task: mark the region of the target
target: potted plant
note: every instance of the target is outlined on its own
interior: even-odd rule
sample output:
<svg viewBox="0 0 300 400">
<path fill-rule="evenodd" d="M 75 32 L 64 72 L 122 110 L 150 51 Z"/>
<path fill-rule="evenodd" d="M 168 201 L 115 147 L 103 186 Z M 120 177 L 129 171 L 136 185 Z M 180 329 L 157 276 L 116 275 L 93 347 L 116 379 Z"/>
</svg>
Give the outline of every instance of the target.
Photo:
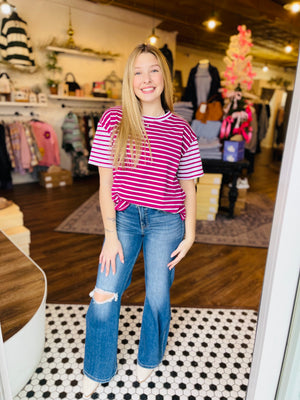
<svg viewBox="0 0 300 400">
<path fill-rule="evenodd" d="M 47 53 L 47 60 L 46 67 L 50 74 L 50 77 L 47 78 L 47 85 L 49 88 L 51 94 L 57 94 L 58 92 L 58 86 L 61 81 L 59 78 L 60 72 L 61 74 L 62 69 L 59 65 L 58 67 L 57 54 L 54 52 L 51 52 Z"/>
<path fill-rule="evenodd" d="M 56 95 L 58 92 L 58 86 L 60 82 L 61 81 L 55 80 L 48 78 L 47 81 L 47 85 L 49 88 L 50 93 Z"/>
</svg>

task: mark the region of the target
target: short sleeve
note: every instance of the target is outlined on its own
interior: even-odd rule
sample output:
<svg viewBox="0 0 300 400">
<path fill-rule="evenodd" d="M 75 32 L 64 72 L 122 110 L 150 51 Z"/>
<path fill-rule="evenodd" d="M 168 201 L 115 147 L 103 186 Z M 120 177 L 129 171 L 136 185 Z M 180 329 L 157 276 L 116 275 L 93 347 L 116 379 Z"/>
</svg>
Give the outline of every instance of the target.
<svg viewBox="0 0 300 400">
<path fill-rule="evenodd" d="M 192 130 L 188 125 L 184 131 L 183 140 L 183 147 L 182 154 L 177 174 L 178 179 L 184 180 L 193 179 L 200 177 L 204 175 L 201 157 L 199 148 L 195 133 Z"/>
<path fill-rule="evenodd" d="M 115 114 L 113 108 L 105 112 L 102 116 L 98 124 L 88 162 L 93 165 L 100 167 L 113 168 L 112 148 L 111 141 L 111 137 L 112 131 L 114 127 L 118 122 L 119 118 Z"/>
</svg>

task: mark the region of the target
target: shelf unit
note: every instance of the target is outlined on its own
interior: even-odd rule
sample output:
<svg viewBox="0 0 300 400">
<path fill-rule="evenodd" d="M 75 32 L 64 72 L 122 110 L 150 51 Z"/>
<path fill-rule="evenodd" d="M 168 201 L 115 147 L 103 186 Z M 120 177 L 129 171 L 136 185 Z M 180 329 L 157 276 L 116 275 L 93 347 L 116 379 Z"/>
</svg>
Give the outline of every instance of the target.
<svg viewBox="0 0 300 400">
<path fill-rule="evenodd" d="M 0 102 L 0 107 L 12 107 L 29 108 L 42 107 L 46 107 L 47 105 L 47 103 L 38 103 L 20 102 Z"/>
<path fill-rule="evenodd" d="M 68 96 L 52 95 L 48 95 L 48 98 L 53 100 L 64 101 L 76 101 L 95 102 L 116 102 L 120 101 L 120 99 L 116 99 L 101 97 L 96 97 L 88 96 L 84 97 L 76 96 Z"/>
<path fill-rule="evenodd" d="M 48 46 L 47 45 L 46 50 L 58 53 L 71 55 L 96 59 L 103 61 L 112 61 L 114 60 L 119 56 L 115 55 L 106 54 L 100 55 L 88 52 L 86 52 L 74 49 L 65 48 L 53 46 Z"/>
<path fill-rule="evenodd" d="M 90 97 L 68 96 L 52 95 L 48 95 L 49 100 L 53 100 L 58 102 L 60 103 L 62 108 L 66 107 L 91 109 L 92 107 L 96 107 L 95 102 L 97 105 L 97 107 L 102 107 L 102 109 L 106 109 L 108 107 L 121 104 L 121 100 L 119 99 L 105 98 L 96 98 L 89 96 Z M 78 102 L 82 104 L 75 106 L 76 102 L 78 105 Z M 82 103 L 88 104 L 85 106 Z"/>
</svg>

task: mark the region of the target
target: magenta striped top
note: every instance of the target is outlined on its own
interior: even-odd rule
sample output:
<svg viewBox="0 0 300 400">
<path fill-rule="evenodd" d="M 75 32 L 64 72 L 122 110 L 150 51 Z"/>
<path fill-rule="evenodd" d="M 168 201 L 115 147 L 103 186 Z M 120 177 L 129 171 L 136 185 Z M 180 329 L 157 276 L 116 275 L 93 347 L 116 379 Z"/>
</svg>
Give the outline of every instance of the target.
<svg viewBox="0 0 300 400">
<path fill-rule="evenodd" d="M 115 204 L 115 209 L 121 211 L 126 209 L 131 203 L 138 205 L 162 210 L 173 213 L 180 213 L 182 219 L 185 219 L 185 209 L 184 204 L 185 194 L 180 185 L 179 180 L 193 179 L 203 175 L 202 165 L 199 148 L 195 134 L 187 122 L 180 117 L 173 113 L 169 112 L 160 117 L 143 117 L 144 124 L 151 148 L 151 157 L 147 144 L 142 151 L 138 165 L 134 168 L 113 167 L 111 152 L 111 137 L 113 129 L 122 117 L 122 107 L 113 107 L 104 113 L 98 125 L 89 159 L 89 163 L 94 165 L 113 169 L 113 175 L 112 198 Z M 130 159 L 129 145 L 126 152 Z"/>
</svg>

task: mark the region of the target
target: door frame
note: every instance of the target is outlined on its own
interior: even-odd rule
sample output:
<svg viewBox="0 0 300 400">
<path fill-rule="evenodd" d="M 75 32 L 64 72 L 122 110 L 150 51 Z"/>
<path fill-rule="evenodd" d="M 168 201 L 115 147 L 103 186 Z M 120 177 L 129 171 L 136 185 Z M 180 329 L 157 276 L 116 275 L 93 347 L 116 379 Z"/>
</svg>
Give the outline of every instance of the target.
<svg viewBox="0 0 300 400">
<path fill-rule="evenodd" d="M 300 142 L 300 71 L 298 58 L 298 65 L 291 108 L 277 192 L 275 208 L 268 252 L 260 307 L 259 311 L 255 343 L 246 400 L 274 400 L 280 378 L 293 310 L 296 294 L 300 263 Z"/>
</svg>

